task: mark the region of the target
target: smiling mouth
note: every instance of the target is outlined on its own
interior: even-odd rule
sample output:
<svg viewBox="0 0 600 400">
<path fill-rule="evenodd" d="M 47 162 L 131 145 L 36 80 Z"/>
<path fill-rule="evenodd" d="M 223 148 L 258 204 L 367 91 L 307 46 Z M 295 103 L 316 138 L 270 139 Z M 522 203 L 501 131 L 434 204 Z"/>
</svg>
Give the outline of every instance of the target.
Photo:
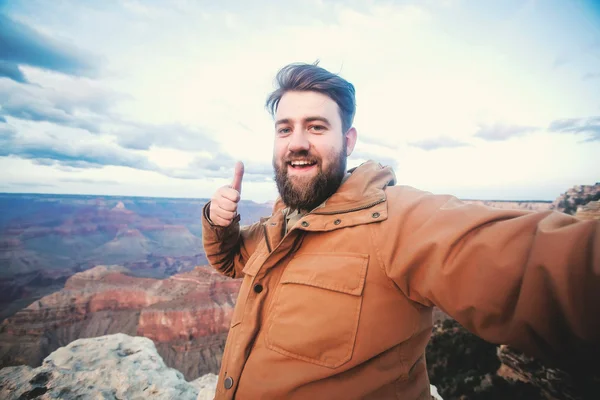
<svg viewBox="0 0 600 400">
<path fill-rule="evenodd" d="M 302 170 L 306 170 L 316 165 L 318 163 L 315 161 L 300 160 L 297 160 L 293 161 L 289 161 L 287 162 L 288 166 L 292 168 L 293 170 L 297 170 L 301 171 Z"/>
</svg>

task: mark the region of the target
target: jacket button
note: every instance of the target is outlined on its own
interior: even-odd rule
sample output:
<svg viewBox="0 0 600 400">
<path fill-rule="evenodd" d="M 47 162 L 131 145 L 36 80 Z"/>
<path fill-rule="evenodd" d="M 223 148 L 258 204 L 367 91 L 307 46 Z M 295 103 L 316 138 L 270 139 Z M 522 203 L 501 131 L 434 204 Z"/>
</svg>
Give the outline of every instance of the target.
<svg viewBox="0 0 600 400">
<path fill-rule="evenodd" d="M 342 222 L 341 221 L 340 219 L 336 219 L 334 222 L 334 225 L 338 225 Z"/>
<path fill-rule="evenodd" d="M 376 212 L 375 211 L 372 215 L 373 218 L 377 218 L 380 217 L 380 213 Z"/>
<path fill-rule="evenodd" d="M 224 381 L 224 385 L 225 389 L 231 389 L 233 386 L 233 382 L 234 384 L 233 378 L 229 377 L 227 377 Z"/>
<path fill-rule="evenodd" d="M 309 223 L 305 221 L 303 221 L 301 225 L 304 227 L 308 227 L 309 225 Z"/>
<path fill-rule="evenodd" d="M 257 293 L 261 293 L 263 290 L 263 286 L 260 284 L 256 284 L 253 289 Z"/>
</svg>

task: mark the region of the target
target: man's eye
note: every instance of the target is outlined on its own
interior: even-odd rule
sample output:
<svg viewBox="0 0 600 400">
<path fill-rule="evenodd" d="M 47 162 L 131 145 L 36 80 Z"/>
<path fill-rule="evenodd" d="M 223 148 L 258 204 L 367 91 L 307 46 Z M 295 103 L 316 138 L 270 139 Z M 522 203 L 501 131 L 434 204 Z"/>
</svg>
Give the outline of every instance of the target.
<svg viewBox="0 0 600 400">
<path fill-rule="evenodd" d="M 281 128 L 277 130 L 277 133 L 283 135 L 288 134 L 292 131 L 291 130 L 290 128 Z"/>
<path fill-rule="evenodd" d="M 318 132 L 322 132 L 326 130 L 326 127 L 319 125 L 312 125 L 314 126 L 310 126 L 309 129 L 311 131 Z"/>
</svg>

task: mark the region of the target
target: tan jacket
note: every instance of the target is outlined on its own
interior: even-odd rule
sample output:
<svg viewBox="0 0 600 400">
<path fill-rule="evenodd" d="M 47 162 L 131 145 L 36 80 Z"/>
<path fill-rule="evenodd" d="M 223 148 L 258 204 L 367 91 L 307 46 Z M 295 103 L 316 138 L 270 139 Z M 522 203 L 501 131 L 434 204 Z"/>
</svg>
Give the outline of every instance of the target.
<svg viewBox="0 0 600 400">
<path fill-rule="evenodd" d="M 600 222 L 580 221 L 563 213 L 497 209 L 464 203 L 451 196 L 434 195 L 405 186 L 396 186 L 392 170 L 369 161 L 354 170 L 350 178 L 320 207 L 302 218 L 284 235 L 284 206 L 279 199 L 271 217 L 241 230 L 237 221 L 226 228 L 213 227 L 206 218 L 207 206 L 203 218 L 203 237 L 206 254 L 212 266 L 229 277 L 244 277 L 223 356 L 216 399 L 429 399 L 429 386 L 424 353 L 432 328 L 432 306 L 436 305 L 474 333 L 490 342 L 509 344 L 540 358 L 568 362 L 599 357 L 600 327 Z"/>
</svg>

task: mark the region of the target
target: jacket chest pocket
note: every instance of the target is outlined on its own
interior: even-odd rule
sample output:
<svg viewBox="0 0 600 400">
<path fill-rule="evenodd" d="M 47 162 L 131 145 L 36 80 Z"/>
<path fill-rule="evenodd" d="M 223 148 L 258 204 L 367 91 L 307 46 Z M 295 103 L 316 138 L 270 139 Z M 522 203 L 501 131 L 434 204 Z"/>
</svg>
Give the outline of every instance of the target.
<svg viewBox="0 0 600 400">
<path fill-rule="evenodd" d="M 362 296 L 368 265 L 368 255 L 352 253 L 313 253 L 296 255 L 284 269 L 267 326 L 266 341 L 268 348 L 287 356 L 331 368 L 336 368 L 351 360 L 361 311 Z"/>
</svg>

